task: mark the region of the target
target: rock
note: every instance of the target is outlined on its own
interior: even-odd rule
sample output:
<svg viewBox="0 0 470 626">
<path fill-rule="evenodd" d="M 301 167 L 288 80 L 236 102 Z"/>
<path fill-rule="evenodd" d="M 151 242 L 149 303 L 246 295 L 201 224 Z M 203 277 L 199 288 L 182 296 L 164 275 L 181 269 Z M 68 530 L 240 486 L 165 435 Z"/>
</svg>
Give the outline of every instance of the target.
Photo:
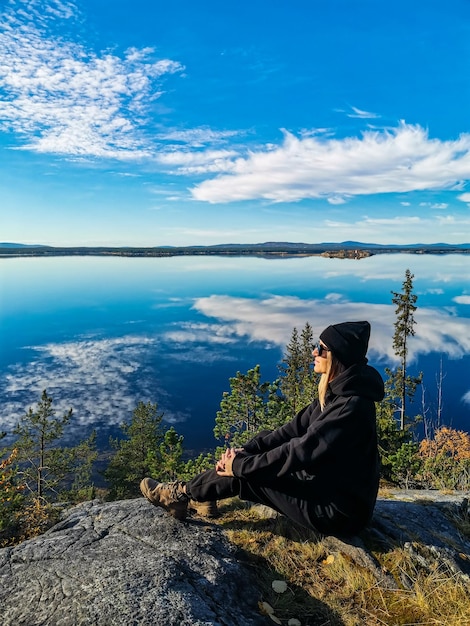
<svg viewBox="0 0 470 626">
<path fill-rule="evenodd" d="M 0 549 L 0 613 L 2 626 L 82 626 L 256 626 L 274 622 L 258 613 L 258 601 L 262 598 L 254 574 L 243 560 L 242 555 L 227 540 L 221 526 L 194 519 L 181 523 L 142 499 L 108 503 L 88 502 L 69 510 L 64 520 L 43 535 L 13 547 Z M 405 550 L 419 571 L 448 573 L 470 584 L 469 494 L 395 490 L 379 498 L 371 525 L 358 536 L 351 538 L 319 537 L 330 554 L 343 553 L 359 567 L 370 570 L 380 586 L 394 589 L 412 587 L 413 583 L 404 573 L 399 580 L 381 567 L 376 556 L 400 548 Z M 273 517 L 273 510 L 266 507 L 255 507 L 261 517 Z M 310 532 L 310 541 L 315 540 L 315 534 Z"/>
<path fill-rule="evenodd" d="M 73 626 L 93 624 L 99 626 L 186 626 L 255 626 L 267 623 L 258 611 L 256 585 L 252 572 L 240 560 L 235 549 L 228 542 L 219 526 L 196 520 L 181 523 L 142 499 L 108 503 L 88 502 L 71 509 L 66 518 L 43 535 L 16 546 L 0 549 L 0 612 L 2 626 Z"/>
<path fill-rule="evenodd" d="M 388 494 L 388 498 L 379 498 L 370 526 L 358 536 L 342 540 L 332 537 L 323 538 L 331 552 L 337 551 L 346 554 L 356 562 L 358 566 L 365 567 L 373 572 L 376 579 L 383 585 L 389 588 L 398 588 L 398 581 L 382 569 L 371 552 L 387 552 L 401 546 L 407 552 L 418 569 L 431 572 L 439 568 L 443 571 L 447 571 L 469 583 L 470 579 L 470 538 L 461 531 L 458 522 L 470 529 L 469 493 L 460 492 L 447 494 L 436 491 L 421 491 L 391 490 Z M 402 586 L 411 587 L 414 581 L 400 580 Z"/>
</svg>

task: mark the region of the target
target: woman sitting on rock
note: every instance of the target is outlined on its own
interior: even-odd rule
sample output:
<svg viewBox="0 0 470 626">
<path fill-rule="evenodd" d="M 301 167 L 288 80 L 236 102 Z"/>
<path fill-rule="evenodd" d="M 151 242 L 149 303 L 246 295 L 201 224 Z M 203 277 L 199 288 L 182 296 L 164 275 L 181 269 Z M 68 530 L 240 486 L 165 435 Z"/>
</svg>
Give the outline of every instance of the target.
<svg viewBox="0 0 470 626">
<path fill-rule="evenodd" d="M 215 501 L 235 496 L 245 500 L 267 505 L 298 523 L 326 534 L 348 535 L 357 533 L 370 521 L 376 501 L 379 479 L 375 402 L 384 398 L 383 380 L 377 370 L 367 364 L 366 355 L 370 333 L 370 324 L 365 321 L 330 325 L 322 332 L 313 352 L 315 372 L 321 374 L 318 390 L 319 397 L 301 411 L 289 422 L 273 431 L 262 431 L 241 448 L 228 448 L 217 462 L 214 469 L 203 472 L 187 482 L 162 483 L 150 478 L 143 479 L 140 486 L 142 493 L 153 505 L 162 507 L 178 519 L 185 519 L 189 505 L 199 510 L 202 505 L 209 511 L 216 510 Z"/>
</svg>

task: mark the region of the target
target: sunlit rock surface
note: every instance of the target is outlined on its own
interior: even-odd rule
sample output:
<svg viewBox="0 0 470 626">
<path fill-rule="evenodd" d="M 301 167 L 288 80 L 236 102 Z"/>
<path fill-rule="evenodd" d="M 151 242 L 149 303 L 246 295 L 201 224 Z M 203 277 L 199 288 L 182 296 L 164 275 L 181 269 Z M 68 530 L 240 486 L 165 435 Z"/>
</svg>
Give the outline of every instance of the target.
<svg viewBox="0 0 470 626">
<path fill-rule="evenodd" d="M 0 621 L 2 626 L 19 625 L 75 626 L 85 624 L 131 626 L 180 626 L 219 625 L 248 626 L 267 623 L 258 611 L 256 586 L 250 570 L 240 562 L 235 549 L 228 543 L 219 527 L 196 520 L 181 523 L 143 499 L 107 503 L 87 502 L 72 509 L 66 519 L 41 536 L 14 547 L 0 549 Z"/>
<path fill-rule="evenodd" d="M 92 624 L 99 626 L 253 626 L 272 623 L 269 618 L 258 613 L 258 601 L 262 598 L 254 574 L 238 551 L 227 540 L 221 526 L 196 519 L 180 522 L 141 499 L 108 503 L 88 502 L 69 510 L 64 520 L 41 536 L 14 547 L 0 549 L 0 621 L 3 626 L 76 626 Z M 406 550 L 419 570 L 448 572 L 470 583 L 469 494 L 396 490 L 379 499 L 371 526 L 355 538 L 318 537 L 332 554 L 345 553 L 358 567 L 370 569 L 379 585 L 391 588 L 412 588 L 413 582 L 404 575 L 398 580 L 380 566 L 376 556 L 399 547 Z M 277 516 L 269 507 L 257 507 L 261 517 Z M 273 532 L 279 532 L 278 524 L 273 520 Z"/>
</svg>

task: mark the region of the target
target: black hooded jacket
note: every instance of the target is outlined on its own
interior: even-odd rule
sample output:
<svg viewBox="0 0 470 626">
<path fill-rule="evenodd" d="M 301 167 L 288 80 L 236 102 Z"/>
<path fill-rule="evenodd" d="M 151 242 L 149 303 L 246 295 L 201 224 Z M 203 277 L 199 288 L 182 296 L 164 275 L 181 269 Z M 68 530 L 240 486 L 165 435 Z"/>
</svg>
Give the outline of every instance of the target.
<svg viewBox="0 0 470 626">
<path fill-rule="evenodd" d="M 241 478 L 275 486 L 276 478 L 292 475 L 303 480 L 310 480 L 312 504 L 320 497 L 329 502 L 345 516 L 366 524 L 372 514 L 378 492 L 379 468 L 377 445 L 375 402 L 384 399 L 384 385 L 380 374 L 372 366 L 355 364 L 348 368 L 329 383 L 324 410 L 322 412 L 318 399 L 303 409 L 289 422 L 272 432 L 264 431 L 249 441 L 234 459 L 232 469 L 235 476 Z"/>
</svg>

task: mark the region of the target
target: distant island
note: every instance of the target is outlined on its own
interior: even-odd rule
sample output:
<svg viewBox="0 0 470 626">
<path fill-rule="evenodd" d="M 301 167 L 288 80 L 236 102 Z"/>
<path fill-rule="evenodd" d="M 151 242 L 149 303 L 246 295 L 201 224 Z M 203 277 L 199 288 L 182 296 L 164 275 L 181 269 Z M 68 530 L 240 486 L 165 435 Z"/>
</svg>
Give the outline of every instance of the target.
<svg viewBox="0 0 470 626">
<path fill-rule="evenodd" d="M 110 247 L 106 246 L 90 247 L 83 246 L 65 247 L 11 243 L 0 243 L 0 258 L 15 257 L 90 256 L 158 257 L 187 256 L 253 256 L 267 258 L 313 256 L 360 259 L 377 254 L 393 253 L 432 254 L 465 254 L 470 253 L 470 244 L 447 244 L 443 243 L 427 244 L 392 244 L 388 245 L 350 241 L 336 243 L 320 243 L 316 244 L 283 242 L 269 242 L 254 244 L 223 244 L 203 246 Z"/>
</svg>

